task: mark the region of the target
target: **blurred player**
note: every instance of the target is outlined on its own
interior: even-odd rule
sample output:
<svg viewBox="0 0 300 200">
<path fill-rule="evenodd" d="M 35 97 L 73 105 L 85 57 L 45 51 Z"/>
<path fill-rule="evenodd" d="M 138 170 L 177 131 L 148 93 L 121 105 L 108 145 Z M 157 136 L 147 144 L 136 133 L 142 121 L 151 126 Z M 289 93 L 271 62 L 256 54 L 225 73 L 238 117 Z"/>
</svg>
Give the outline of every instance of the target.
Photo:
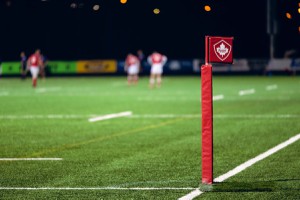
<svg viewBox="0 0 300 200">
<path fill-rule="evenodd" d="M 21 78 L 24 79 L 26 78 L 27 70 L 28 72 L 27 65 L 27 58 L 24 51 L 23 50 L 20 54 L 20 64 L 21 74 Z"/>
<path fill-rule="evenodd" d="M 0 79 L 2 75 L 2 61 L 0 56 Z"/>
<path fill-rule="evenodd" d="M 133 55 L 134 54 L 129 53 L 126 58 L 125 63 L 125 70 L 127 73 L 127 79 L 128 85 L 137 84 L 138 82 L 138 76 L 139 72 L 140 62 L 137 56 Z"/>
<path fill-rule="evenodd" d="M 28 58 L 27 62 L 27 66 L 28 66 L 32 76 L 32 86 L 35 88 L 37 85 L 37 80 L 39 72 L 39 69 L 42 64 L 41 56 L 40 54 L 40 50 L 38 49 Z"/>
<path fill-rule="evenodd" d="M 153 88 L 155 85 L 156 82 L 156 87 L 160 87 L 161 85 L 162 79 L 163 67 L 167 61 L 167 57 L 164 55 L 155 51 L 150 55 L 148 57 L 148 62 L 151 66 L 150 83 L 150 88 Z"/>
</svg>

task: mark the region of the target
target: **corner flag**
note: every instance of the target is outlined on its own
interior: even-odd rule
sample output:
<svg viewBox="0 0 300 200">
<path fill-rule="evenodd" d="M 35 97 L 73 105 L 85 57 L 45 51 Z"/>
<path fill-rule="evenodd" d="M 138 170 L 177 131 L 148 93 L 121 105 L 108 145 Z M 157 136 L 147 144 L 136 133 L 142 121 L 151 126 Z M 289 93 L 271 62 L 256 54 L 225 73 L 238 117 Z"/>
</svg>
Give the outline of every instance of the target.
<svg viewBox="0 0 300 200">
<path fill-rule="evenodd" d="M 201 85 L 202 91 L 201 95 L 202 105 L 202 183 L 207 184 L 213 184 L 213 111 L 212 74 L 212 65 L 208 63 L 227 63 L 231 64 L 233 61 L 232 47 L 233 41 L 233 37 L 217 37 L 205 36 L 205 64 L 201 66 Z"/>
</svg>

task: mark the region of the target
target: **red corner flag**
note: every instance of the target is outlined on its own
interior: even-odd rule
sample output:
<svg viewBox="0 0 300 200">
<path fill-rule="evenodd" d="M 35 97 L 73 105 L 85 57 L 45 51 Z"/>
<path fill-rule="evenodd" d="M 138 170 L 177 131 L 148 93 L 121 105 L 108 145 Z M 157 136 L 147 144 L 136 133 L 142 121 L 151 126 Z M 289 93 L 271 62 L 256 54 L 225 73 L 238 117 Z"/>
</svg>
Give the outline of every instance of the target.
<svg viewBox="0 0 300 200">
<path fill-rule="evenodd" d="M 232 47 L 233 41 L 233 37 L 216 37 L 206 36 L 206 39 L 208 43 L 208 48 L 206 52 L 207 55 L 208 53 L 208 63 L 227 63 L 231 64 L 233 61 Z"/>
<path fill-rule="evenodd" d="M 201 78 L 202 98 L 201 96 L 202 104 L 202 183 L 207 184 L 213 184 L 213 108 L 212 75 L 212 65 L 208 63 L 232 63 L 233 61 L 232 51 L 233 37 L 217 37 L 205 36 L 205 65 L 201 65 Z"/>
</svg>

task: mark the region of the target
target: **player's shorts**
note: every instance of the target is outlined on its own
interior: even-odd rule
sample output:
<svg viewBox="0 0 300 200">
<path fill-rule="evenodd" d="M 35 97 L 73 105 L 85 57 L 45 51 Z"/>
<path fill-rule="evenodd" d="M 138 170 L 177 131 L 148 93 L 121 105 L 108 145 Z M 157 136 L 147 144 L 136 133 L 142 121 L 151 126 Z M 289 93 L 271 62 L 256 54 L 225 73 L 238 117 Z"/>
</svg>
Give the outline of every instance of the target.
<svg viewBox="0 0 300 200">
<path fill-rule="evenodd" d="M 128 67 L 128 74 L 131 75 L 135 75 L 139 73 L 139 66 L 137 65 L 132 65 Z"/>
<path fill-rule="evenodd" d="M 161 64 L 153 64 L 151 68 L 151 74 L 162 74 L 163 70 L 163 68 Z"/>
<path fill-rule="evenodd" d="M 31 66 L 30 69 L 30 73 L 31 71 L 32 78 L 37 78 L 39 73 L 39 67 Z"/>
</svg>

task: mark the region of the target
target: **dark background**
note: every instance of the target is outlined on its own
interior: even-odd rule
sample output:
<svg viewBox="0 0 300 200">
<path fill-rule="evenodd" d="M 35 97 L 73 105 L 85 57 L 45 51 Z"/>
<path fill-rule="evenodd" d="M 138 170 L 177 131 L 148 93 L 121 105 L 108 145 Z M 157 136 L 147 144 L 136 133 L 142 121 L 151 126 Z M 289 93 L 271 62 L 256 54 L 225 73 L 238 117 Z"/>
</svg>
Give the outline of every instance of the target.
<svg viewBox="0 0 300 200">
<path fill-rule="evenodd" d="M 219 36 L 234 36 L 234 58 L 269 58 L 270 39 L 267 33 L 267 0 L 238 1 L 232 0 L 128 0 L 126 4 L 121 4 L 119 0 L 49 0 L 45 1 L 37 0 L 0 0 L 0 57 L 4 60 L 19 60 L 19 53 L 24 50 L 28 56 L 38 47 L 51 60 L 107 59 L 123 59 L 130 52 L 136 53 L 137 49 L 142 49 L 146 55 L 156 50 L 165 54 L 171 59 L 181 59 L 204 58 L 204 35 Z M 277 9 L 273 8 L 274 16 L 277 20 L 277 33 L 275 37 L 275 57 L 283 57 L 285 51 L 292 49 L 300 50 L 300 34 L 298 28 L 300 24 L 300 15 L 297 10 L 299 1 L 295 0 L 276 0 Z M 211 6 L 212 12 L 206 12 L 203 8 L 206 4 Z M 290 12 L 293 17 L 290 21 L 285 16 L 285 12 Z M 157 15 L 153 14 L 153 8 L 159 8 L 161 12 Z M 96 3 L 101 7 L 97 12 L 92 9 Z M 76 8 L 71 8 L 71 3 L 75 3 Z"/>
</svg>

